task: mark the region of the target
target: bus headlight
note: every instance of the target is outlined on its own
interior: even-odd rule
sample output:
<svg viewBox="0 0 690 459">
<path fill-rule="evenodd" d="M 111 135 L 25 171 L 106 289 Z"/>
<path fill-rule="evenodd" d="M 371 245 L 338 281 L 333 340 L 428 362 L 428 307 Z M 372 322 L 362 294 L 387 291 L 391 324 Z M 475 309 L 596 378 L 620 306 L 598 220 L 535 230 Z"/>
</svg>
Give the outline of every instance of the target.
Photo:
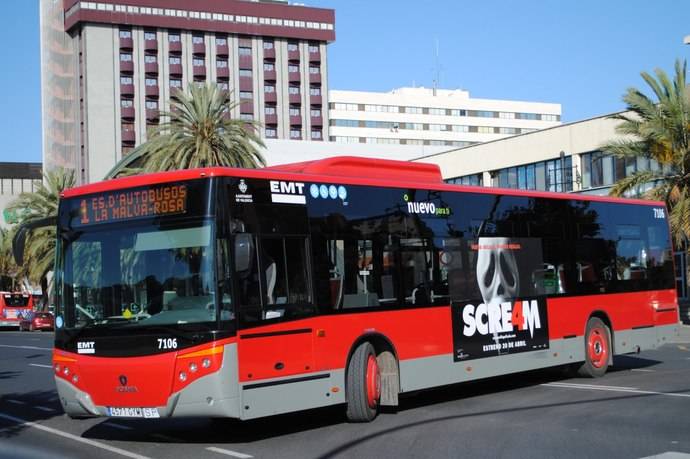
<svg viewBox="0 0 690 459">
<path fill-rule="evenodd" d="M 187 380 L 187 374 L 183 371 L 179 373 L 179 379 L 182 383 L 183 382 Z"/>
<path fill-rule="evenodd" d="M 189 364 L 189 368 L 190 372 L 195 373 L 197 371 L 198 367 L 196 363 L 194 362 L 193 362 Z"/>
</svg>

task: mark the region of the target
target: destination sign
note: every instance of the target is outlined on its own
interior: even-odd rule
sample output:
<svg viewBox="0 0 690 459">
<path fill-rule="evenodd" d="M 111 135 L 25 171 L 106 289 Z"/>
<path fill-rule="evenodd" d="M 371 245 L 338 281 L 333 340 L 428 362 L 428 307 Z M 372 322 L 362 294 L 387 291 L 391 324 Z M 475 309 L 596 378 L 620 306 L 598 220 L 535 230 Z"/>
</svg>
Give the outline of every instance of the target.
<svg viewBox="0 0 690 459">
<path fill-rule="evenodd" d="M 149 217 L 153 217 L 177 214 L 183 214 L 187 212 L 187 198 L 188 194 L 187 185 L 183 184 L 159 186 L 154 188 L 115 191 L 89 196 L 79 200 L 79 217 L 76 221 L 82 225 L 86 225 Z"/>
</svg>

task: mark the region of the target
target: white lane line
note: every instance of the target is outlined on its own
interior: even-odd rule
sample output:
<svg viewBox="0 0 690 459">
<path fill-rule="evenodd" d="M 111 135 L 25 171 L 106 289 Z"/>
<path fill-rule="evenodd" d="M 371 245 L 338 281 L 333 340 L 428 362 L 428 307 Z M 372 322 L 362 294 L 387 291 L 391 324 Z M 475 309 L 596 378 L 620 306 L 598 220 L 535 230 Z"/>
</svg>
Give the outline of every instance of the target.
<svg viewBox="0 0 690 459">
<path fill-rule="evenodd" d="M 676 393 L 671 393 L 651 391 L 640 390 L 633 388 L 616 388 L 609 386 L 581 385 L 558 383 L 549 383 L 545 384 L 541 384 L 542 386 L 573 389 L 595 390 L 617 392 L 632 393 L 650 395 L 660 395 L 676 397 L 683 397 L 690 398 L 690 394 Z"/>
<path fill-rule="evenodd" d="M 1 418 L 23 425 L 34 428 L 78 442 L 85 444 L 120 455 L 134 459 L 151 459 L 151 458 L 122 449 L 108 445 L 104 443 L 84 438 L 36 423 L 2 413 L 0 413 L 0 418 Z"/>
<path fill-rule="evenodd" d="M 35 409 L 46 412 L 54 412 L 57 410 L 48 407 L 42 406 L 34 406 Z"/>
<path fill-rule="evenodd" d="M 631 369 L 631 371 L 640 372 L 655 372 L 655 370 L 643 369 Z"/>
<path fill-rule="evenodd" d="M 670 451 L 669 452 L 665 452 L 657 455 L 649 456 L 640 459 L 690 459 L 690 454 Z"/>
<path fill-rule="evenodd" d="M 5 401 L 8 401 L 6 402 L 18 405 L 25 405 L 26 403 L 26 402 L 18 400 L 10 399 L 9 399 Z"/>
<path fill-rule="evenodd" d="M 48 348 L 32 346 L 22 346 L 8 345 L 0 344 L 0 347 L 5 348 L 23 349 L 34 350 L 40 350 L 51 351 L 54 349 L 52 348 Z"/>
<path fill-rule="evenodd" d="M 590 388 L 597 389 L 601 388 L 610 389 L 633 390 L 638 389 L 634 387 L 621 386 L 599 385 L 579 383 L 553 382 L 548 384 L 558 385 L 567 387 Z"/>
<path fill-rule="evenodd" d="M 207 450 L 221 454 L 228 455 L 234 457 L 236 457 L 242 459 L 246 459 L 253 458 L 253 456 L 246 454 L 237 452 L 230 450 L 223 449 L 215 447 L 207 447 L 206 450 Z"/>
<path fill-rule="evenodd" d="M 52 365 L 36 364 L 31 363 L 27 365 L 31 366 L 45 368 L 52 368 Z"/>
<path fill-rule="evenodd" d="M 132 427 L 120 424 L 108 422 L 105 422 L 101 424 L 103 425 L 122 430 L 133 430 L 133 428 Z"/>
</svg>

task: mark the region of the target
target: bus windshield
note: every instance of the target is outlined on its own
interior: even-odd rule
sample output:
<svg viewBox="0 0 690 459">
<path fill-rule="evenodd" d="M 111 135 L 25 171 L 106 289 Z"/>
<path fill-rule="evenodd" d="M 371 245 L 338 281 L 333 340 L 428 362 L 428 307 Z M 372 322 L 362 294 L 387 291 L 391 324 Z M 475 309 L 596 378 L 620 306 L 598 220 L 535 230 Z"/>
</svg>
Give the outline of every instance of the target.
<svg viewBox="0 0 690 459">
<path fill-rule="evenodd" d="M 212 220 L 205 219 L 178 223 L 144 222 L 125 225 L 103 225 L 99 228 L 73 232 L 69 238 L 62 239 L 59 262 L 61 300 L 66 328 L 82 329 L 96 327 L 137 328 L 149 326 L 172 326 L 186 324 L 204 324 L 212 328 L 216 323 L 216 284 L 214 270 L 214 245 L 212 241 Z M 230 316 L 227 308 L 223 314 Z"/>
</svg>

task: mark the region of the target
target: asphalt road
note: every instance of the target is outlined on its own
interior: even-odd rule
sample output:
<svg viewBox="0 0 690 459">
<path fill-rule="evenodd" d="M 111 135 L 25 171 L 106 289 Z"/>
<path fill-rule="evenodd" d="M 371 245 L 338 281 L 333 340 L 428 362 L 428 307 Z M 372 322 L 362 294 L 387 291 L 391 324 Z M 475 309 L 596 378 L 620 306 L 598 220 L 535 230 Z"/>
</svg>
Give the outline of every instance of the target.
<svg viewBox="0 0 690 459">
<path fill-rule="evenodd" d="M 601 379 L 568 379 L 560 371 L 548 370 L 448 387 L 404 397 L 398 411 L 382 414 L 371 424 L 347 424 L 341 408 L 322 409 L 247 422 L 199 419 L 127 420 L 94 419 L 74 421 L 62 414 L 54 387 L 50 358 L 52 342 L 52 333 L 0 332 L 0 458 L 216 458 L 310 458 L 339 457 L 374 458 L 483 457 L 638 458 L 658 456 L 664 459 L 690 459 L 690 327 L 685 326 L 678 342 L 635 356 L 616 357 L 614 368 Z"/>
</svg>

